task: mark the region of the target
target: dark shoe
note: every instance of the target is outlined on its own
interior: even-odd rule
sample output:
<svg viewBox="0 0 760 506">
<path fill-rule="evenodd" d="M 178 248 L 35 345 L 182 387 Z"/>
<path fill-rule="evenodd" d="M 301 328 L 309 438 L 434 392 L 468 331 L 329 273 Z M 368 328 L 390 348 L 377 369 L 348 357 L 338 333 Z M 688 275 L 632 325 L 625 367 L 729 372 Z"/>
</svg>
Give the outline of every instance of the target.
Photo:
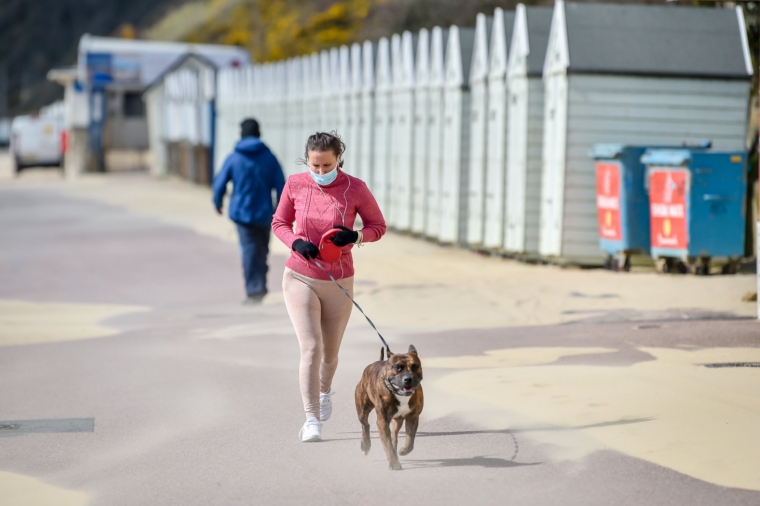
<svg viewBox="0 0 760 506">
<path fill-rule="evenodd" d="M 264 293 L 260 294 L 248 295 L 246 299 L 243 300 L 242 304 L 247 305 L 254 305 L 261 304 L 266 294 Z"/>
</svg>

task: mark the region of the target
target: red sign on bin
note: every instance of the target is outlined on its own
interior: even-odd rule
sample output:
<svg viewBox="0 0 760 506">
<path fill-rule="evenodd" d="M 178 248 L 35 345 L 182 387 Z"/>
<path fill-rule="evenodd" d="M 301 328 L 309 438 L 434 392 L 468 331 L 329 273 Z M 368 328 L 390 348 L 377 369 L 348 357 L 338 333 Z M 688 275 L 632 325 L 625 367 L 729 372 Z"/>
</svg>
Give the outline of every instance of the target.
<svg viewBox="0 0 760 506">
<path fill-rule="evenodd" d="M 596 171 L 597 205 L 600 238 L 610 240 L 622 240 L 621 226 L 620 205 L 620 167 L 618 163 L 596 162 Z"/>
<path fill-rule="evenodd" d="M 651 228 L 651 247 L 658 248 L 684 250 L 688 248 L 688 240 L 686 206 L 687 170 L 663 170 L 657 169 L 651 173 L 649 181 Z"/>
</svg>

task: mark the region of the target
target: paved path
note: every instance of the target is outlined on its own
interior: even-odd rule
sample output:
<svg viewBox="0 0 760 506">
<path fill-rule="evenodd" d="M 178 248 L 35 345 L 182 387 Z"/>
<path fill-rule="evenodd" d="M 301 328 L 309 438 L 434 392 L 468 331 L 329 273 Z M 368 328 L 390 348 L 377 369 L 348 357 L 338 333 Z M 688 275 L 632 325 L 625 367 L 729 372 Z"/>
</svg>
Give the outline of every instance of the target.
<svg viewBox="0 0 760 506">
<path fill-rule="evenodd" d="M 750 317 L 755 305 L 739 301 L 754 285 L 754 275 L 702 278 L 565 270 L 493 259 L 393 234 L 357 253 L 357 297 L 398 349 L 415 343 L 425 367 L 426 406 L 415 451 L 403 460 L 404 472 L 390 473 L 376 437 L 369 457 L 362 456 L 351 394 L 363 367 L 377 357 L 380 344 L 360 316 L 353 315 L 340 357 L 333 418 L 325 424 L 326 443 L 305 445 L 296 440 L 302 417 L 297 381 L 297 345 L 278 290 L 286 251 L 274 244 L 269 297 L 262 307 L 243 306 L 238 252 L 228 222 L 211 213 L 206 190 L 177 182 L 156 182 L 139 175 L 92 178 L 64 185 L 53 172 L 29 173 L 18 180 L 0 182 L 0 489 L 0 504 L 385 504 L 407 500 L 417 504 L 756 504 L 760 502 L 759 368 L 708 368 L 705 363 L 760 362 L 760 326 Z"/>
</svg>

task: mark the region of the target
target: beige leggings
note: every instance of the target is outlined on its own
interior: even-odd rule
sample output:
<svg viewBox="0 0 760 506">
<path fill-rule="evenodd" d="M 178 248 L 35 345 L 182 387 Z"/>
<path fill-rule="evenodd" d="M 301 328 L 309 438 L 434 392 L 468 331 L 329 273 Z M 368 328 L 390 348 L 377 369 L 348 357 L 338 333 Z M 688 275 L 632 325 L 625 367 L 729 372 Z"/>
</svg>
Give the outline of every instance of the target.
<svg viewBox="0 0 760 506">
<path fill-rule="evenodd" d="M 306 416 L 319 419 L 319 390 L 325 392 L 330 388 L 338 363 L 339 348 L 351 313 L 352 303 L 334 282 L 309 278 L 286 268 L 283 277 L 283 289 L 285 304 L 299 341 L 300 349 L 299 383 Z M 339 283 L 353 296 L 353 277 L 341 279 Z"/>
</svg>

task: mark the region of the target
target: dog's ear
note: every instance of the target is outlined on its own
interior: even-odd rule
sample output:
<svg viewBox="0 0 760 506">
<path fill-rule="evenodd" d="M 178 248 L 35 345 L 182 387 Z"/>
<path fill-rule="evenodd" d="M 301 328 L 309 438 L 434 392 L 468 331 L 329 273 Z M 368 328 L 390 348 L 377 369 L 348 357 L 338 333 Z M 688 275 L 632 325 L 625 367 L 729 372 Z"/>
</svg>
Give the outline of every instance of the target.
<svg viewBox="0 0 760 506">
<path fill-rule="evenodd" d="M 380 361 L 384 361 L 384 348 L 381 347 L 381 350 Z"/>
<path fill-rule="evenodd" d="M 408 353 L 417 355 L 417 351 L 416 348 L 412 345 L 410 345 L 408 351 Z"/>
</svg>

